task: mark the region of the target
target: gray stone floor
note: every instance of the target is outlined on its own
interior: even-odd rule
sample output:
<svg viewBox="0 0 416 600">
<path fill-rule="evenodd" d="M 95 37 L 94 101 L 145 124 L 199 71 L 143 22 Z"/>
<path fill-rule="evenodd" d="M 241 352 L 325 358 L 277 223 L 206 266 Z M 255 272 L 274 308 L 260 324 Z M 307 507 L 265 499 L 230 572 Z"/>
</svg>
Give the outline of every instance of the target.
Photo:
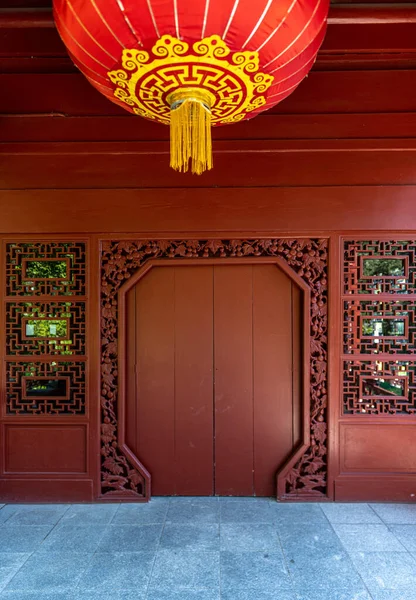
<svg viewBox="0 0 416 600">
<path fill-rule="evenodd" d="M 19 600 L 323 600 L 416 600 L 416 504 L 282 504 L 266 499 L 186 498 L 155 498 L 148 504 L 52 505 L 0 505 L 0 599 Z"/>
</svg>

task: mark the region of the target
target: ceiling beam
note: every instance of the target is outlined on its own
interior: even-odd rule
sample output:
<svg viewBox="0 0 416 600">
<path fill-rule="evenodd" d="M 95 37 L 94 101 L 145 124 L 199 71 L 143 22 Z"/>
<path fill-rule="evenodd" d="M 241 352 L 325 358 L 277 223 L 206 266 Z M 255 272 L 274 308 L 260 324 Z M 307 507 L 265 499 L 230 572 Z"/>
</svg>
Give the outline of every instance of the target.
<svg viewBox="0 0 416 600">
<path fill-rule="evenodd" d="M 315 70 L 350 69 L 381 69 L 414 68 L 416 59 L 416 5 L 388 6 L 384 7 L 375 5 L 351 6 L 341 5 L 330 8 L 327 34 L 318 56 Z M 22 73 L 75 72 L 75 68 L 69 58 L 65 48 L 56 31 L 51 10 L 0 10 L 0 73 Z"/>
</svg>

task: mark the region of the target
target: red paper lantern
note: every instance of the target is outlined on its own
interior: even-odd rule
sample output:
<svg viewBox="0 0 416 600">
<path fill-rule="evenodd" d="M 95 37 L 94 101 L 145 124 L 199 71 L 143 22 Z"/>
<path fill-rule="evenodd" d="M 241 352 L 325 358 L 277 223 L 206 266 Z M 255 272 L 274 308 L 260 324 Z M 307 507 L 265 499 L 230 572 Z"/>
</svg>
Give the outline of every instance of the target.
<svg viewBox="0 0 416 600">
<path fill-rule="evenodd" d="M 325 34 L 329 0 L 54 0 L 54 15 L 58 30 L 75 64 L 98 90 L 108 98 L 133 113 L 171 126 L 171 165 L 178 170 L 187 170 L 190 158 L 193 172 L 199 173 L 212 166 L 211 139 L 210 127 L 236 122 L 253 117 L 283 100 L 296 88 L 312 67 Z"/>
</svg>

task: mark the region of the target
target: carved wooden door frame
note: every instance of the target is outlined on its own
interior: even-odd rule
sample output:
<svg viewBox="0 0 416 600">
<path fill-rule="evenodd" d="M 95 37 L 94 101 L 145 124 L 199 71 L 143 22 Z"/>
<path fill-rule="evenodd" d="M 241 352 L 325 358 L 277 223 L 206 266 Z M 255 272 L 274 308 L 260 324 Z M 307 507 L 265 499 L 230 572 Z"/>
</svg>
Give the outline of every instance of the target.
<svg viewBox="0 0 416 600">
<path fill-rule="evenodd" d="M 126 445 L 124 438 L 124 389 L 120 367 L 123 350 L 118 347 L 119 335 L 123 328 L 123 312 L 120 301 L 128 290 L 150 269 L 156 265 L 179 263 L 216 264 L 233 262 L 268 262 L 277 264 L 304 292 L 304 320 L 310 324 L 304 333 L 304 358 L 303 441 L 277 475 L 277 498 L 284 500 L 322 500 L 327 495 L 327 337 L 328 239 L 269 239 L 223 240 L 127 240 L 102 242 L 101 255 L 101 416 L 101 500 L 147 501 L 150 497 L 150 475 Z"/>
</svg>

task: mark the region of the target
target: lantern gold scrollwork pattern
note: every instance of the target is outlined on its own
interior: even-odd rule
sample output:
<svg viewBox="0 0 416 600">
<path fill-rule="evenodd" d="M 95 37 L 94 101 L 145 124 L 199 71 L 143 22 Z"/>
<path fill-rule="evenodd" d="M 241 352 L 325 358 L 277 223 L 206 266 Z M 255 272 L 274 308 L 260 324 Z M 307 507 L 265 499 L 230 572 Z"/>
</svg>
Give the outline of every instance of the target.
<svg viewBox="0 0 416 600">
<path fill-rule="evenodd" d="M 124 102 L 138 115 L 167 124 L 170 122 L 170 105 L 167 99 L 174 90 L 188 88 L 196 88 L 208 96 L 211 113 L 211 121 L 213 125 L 240 121 L 249 113 L 265 105 L 266 101 L 265 92 L 271 87 L 274 77 L 260 72 L 258 52 L 244 52 L 232 53 L 218 35 L 196 42 L 192 46 L 169 35 L 161 37 L 152 49 L 151 53 L 139 50 L 124 50 L 122 56 L 122 69 L 108 72 L 111 82 L 117 86 L 114 93 L 115 97 Z"/>
</svg>

